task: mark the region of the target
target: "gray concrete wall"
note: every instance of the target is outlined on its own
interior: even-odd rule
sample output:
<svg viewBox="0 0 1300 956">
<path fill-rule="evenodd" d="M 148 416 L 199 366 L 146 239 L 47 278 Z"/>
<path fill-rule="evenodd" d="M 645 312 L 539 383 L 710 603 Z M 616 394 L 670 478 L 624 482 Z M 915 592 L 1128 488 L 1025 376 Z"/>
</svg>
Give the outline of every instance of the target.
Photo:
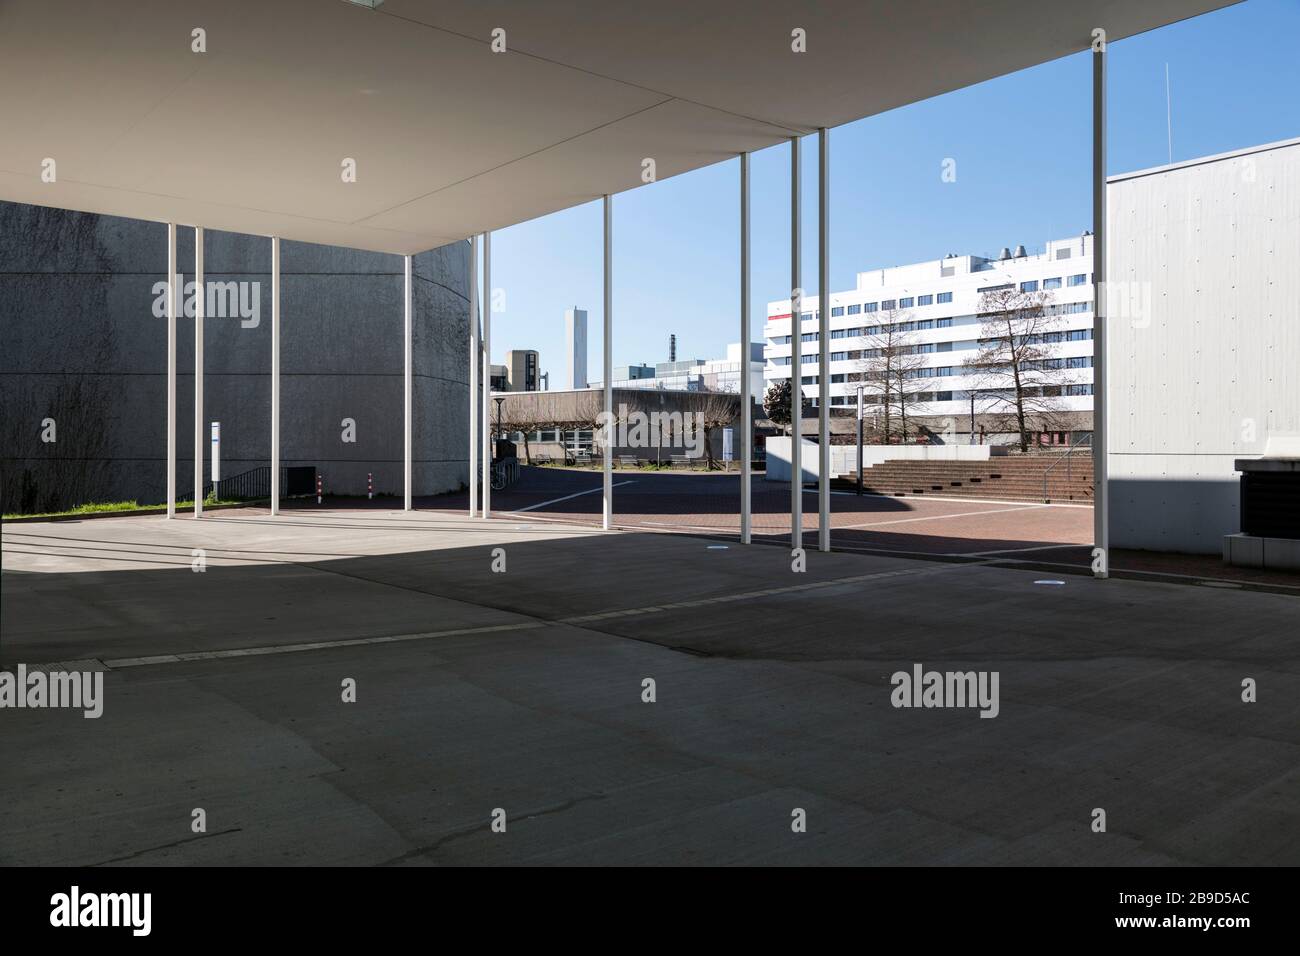
<svg viewBox="0 0 1300 956">
<path fill-rule="evenodd" d="M 166 225 L 0 202 L 0 438 L 4 510 L 42 510 L 90 501 L 165 499 L 166 427 L 166 320 L 154 316 L 155 284 L 166 280 Z M 367 473 L 373 471 L 376 493 L 400 494 L 402 477 L 403 263 L 399 256 L 284 241 L 282 245 L 281 426 L 283 464 L 317 465 L 330 491 L 364 495 Z M 458 243 L 414 257 L 414 492 L 421 496 L 460 488 L 467 482 L 468 243 Z M 205 422 L 222 422 L 222 477 L 270 463 L 271 239 L 209 231 L 204 238 L 207 282 L 248 282 L 260 295 L 258 319 L 208 316 L 205 323 Z M 194 319 L 178 319 L 177 497 L 189 497 L 193 484 Z M 190 282 L 194 272 L 194 229 L 178 230 L 178 268 Z M 42 442 L 42 422 L 54 418 L 57 442 Z M 356 442 L 343 442 L 343 418 L 356 421 Z"/>
</svg>

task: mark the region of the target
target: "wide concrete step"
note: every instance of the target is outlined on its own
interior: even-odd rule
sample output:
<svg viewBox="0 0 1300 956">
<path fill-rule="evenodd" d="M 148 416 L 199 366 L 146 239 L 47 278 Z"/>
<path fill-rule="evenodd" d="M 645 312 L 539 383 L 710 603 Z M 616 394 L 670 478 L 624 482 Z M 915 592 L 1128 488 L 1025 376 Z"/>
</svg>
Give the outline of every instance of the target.
<svg viewBox="0 0 1300 956">
<path fill-rule="evenodd" d="M 918 474 L 911 473 L 895 474 L 882 474 L 871 471 L 864 474 L 864 480 L 933 482 L 967 481 L 976 483 L 994 481 L 1009 484 L 1036 483 L 1041 486 L 1044 480 L 1043 475 L 1021 476 L 1001 474 L 948 474 L 940 473 Z M 1064 477 L 1048 476 L 1046 480 L 1049 486 L 1056 485 L 1069 486 L 1093 483 L 1093 477 L 1089 475 Z M 856 472 L 847 472 L 846 476 L 856 478 Z"/>
<path fill-rule="evenodd" d="M 1060 480 L 1048 479 L 1045 484 L 1042 479 L 1027 479 L 1003 478 L 984 476 L 970 476 L 958 478 L 947 476 L 881 476 L 868 474 L 863 476 L 864 482 L 871 483 L 913 484 L 922 485 L 947 486 L 973 485 L 980 486 L 994 486 L 1010 488 L 1091 488 L 1093 484 L 1092 480 Z M 857 481 L 856 473 L 848 473 L 841 476 L 844 480 Z"/>
<path fill-rule="evenodd" d="M 1010 489 L 999 489 L 988 487 L 981 491 L 978 486 L 968 486 L 961 488 L 926 489 L 906 486 L 865 484 L 863 489 L 865 493 L 901 497 L 922 497 L 988 499 L 1012 501 L 1039 502 L 1064 502 L 1091 503 L 1094 497 L 1089 493 L 1049 490 L 1047 496 L 1043 495 L 1041 489 L 1034 491 Z M 838 487 L 846 490 L 857 488 L 853 483 L 844 483 Z"/>
<path fill-rule="evenodd" d="M 1062 481 L 1066 482 L 1091 481 L 1093 477 L 1092 472 L 1073 472 L 1069 474 L 1012 472 L 992 470 L 978 471 L 950 471 L 942 470 L 908 471 L 874 469 L 868 469 L 863 473 L 883 478 L 906 480 L 947 480 L 985 478 L 1010 481 L 1027 481 L 1036 480 L 1040 482 L 1045 478 L 1049 481 Z M 857 474 L 854 469 L 848 473 Z"/>
<path fill-rule="evenodd" d="M 941 471 L 923 472 L 891 472 L 874 469 L 866 469 L 863 477 L 893 480 L 992 480 L 1008 482 L 1026 482 L 1035 481 L 1041 483 L 1045 478 L 1050 483 L 1067 483 L 1092 482 L 1092 474 L 1078 474 L 1064 475 L 1023 474 L 1000 472 L 945 472 Z M 856 470 L 851 470 L 845 474 L 856 475 Z"/>
<path fill-rule="evenodd" d="M 1035 482 L 1041 485 L 1045 478 L 1044 474 L 1020 474 L 1000 472 L 981 472 L 965 473 L 943 472 L 882 472 L 876 469 L 868 469 L 864 471 L 864 479 L 878 480 L 925 481 L 998 481 L 1006 483 L 1018 483 Z M 1048 484 L 1070 484 L 1091 483 L 1093 478 L 1092 474 L 1052 475 L 1045 476 Z M 856 477 L 857 471 L 853 470 L 844 474 Z"/>
<path fill-rule="evenodd" d="M 864 489 L 872 493 L 904 496 L 993 497 L 1011 500 L 1044 501 L 1091 501 L 1093 496 L 1093 479 L 1091 459 L 1081 454 L 1065 463 L 1059 456 L 1008 457 L 972 462 L 917 461 L 901 460 L 888 461 L 866 468 L 863 474 Z M 857 473 L 855 469 L 839 477 L 847 487 L 856 487 Z"/>
</svg>

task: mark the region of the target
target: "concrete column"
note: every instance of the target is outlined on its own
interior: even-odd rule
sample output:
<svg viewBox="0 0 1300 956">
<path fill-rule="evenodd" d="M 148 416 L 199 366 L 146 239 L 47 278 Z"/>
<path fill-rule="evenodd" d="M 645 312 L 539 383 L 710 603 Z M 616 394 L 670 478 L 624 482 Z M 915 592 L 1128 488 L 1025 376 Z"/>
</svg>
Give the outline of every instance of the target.
<svg viewBox="0 0 1300 956">
<path fill-rule="evenodd" d="M 791 453 L 791 524 L 792 549 L 800 549 L 802 545 L 802 495 L 801 446 L 802 389 L 801 322 L 802 300 L 801 277 L 801 199 L 799 137 L 794 135 L 791 139 L 791 292 L 791 410 L 792 430 Z"/>
<path fill-rule="evenodd" d="M 603 260 L 604 277 L 603 338 L 603 404 L 606 415 L 607 430 L 603 458 L 603 508 L 602 527 L 609 531 L 612 521 L 612 460 L 613 442 L 615 431 L 612 408 L 612 202 L 609 193 L 604 195 L 603 202 L 603 223 L 604 227 Z"/>
<path fill-rule="evenodd" d="M 818 489 L 819 511 L 819 551 L 826 552 L 831 551 L 830 532 L 830 346 L 829 213 L 829 130 L 821 127 L 819 134 L 819 359 L 818 367 L 819 423 L 819 474 Z"/>
<path fill-rule="evenodd" d="M 404 444 L 403 475 L 404 501 L 404 511 L 412 511 L 412 385 L 412 257 L 407 254 L 404 258 L 404 284 L 403 288 L 404 314 L 404 334 L 403 338 L 404 356 L 403 426 Z"/>
<path fill-rule="evenodd" d="M 481 496 L 482 500 L 482 518 L 487 519 L 490 515 L 491 472 L 493 453 L 490 430 L 491 426 L 490 412 L 491 402 L 490 324 L 492 307 L 491 278 L 491 232 L 484 232 L 482 309 L 483 313 L 483 382 L 481 410 L 483 437 Z"/>
<path fill-rule="evenodd" d="M 270 512 L 272 516 L 279 515 L 280 483 L 280 316 L 281 252 L 279 237 L 272 237 L 271 296 L 272 310 L 271 333 L 271 447 L 270 480 L 271 497 Z"/>
<path fill-rule="evenodd" d="M 1101 578 L 1109 577 L 1109 501 L 1107 443 L 1107 426 L 1106 279 L 1107 269 L 1106 252 L 1107 215 L 1106 176 L 1106 50 L 1104 41 L 1093 49 L 1093 166 L 1092 170 L 1093 208 L 1094 369 L 1093 380 L 1094 415 L 1093 438 L 1094 486 L 1094 576 Z M 1097 548 L 1102 553 L 1098 562 Z"/>
<path fill-rule="evenodd" d="M 479 369 L 481 362 L 478 309 L 478 236 L 470 238 L 469 301 L 469 429 L 468 467 L 469 517 L 476 517 L 478 505 L 478 446 L 480 438 L 478 431 L 478 412 L 479 398 L 478 393 Z"/>
<path fill-rule="evenodd" d="M 175 518 L 176 506 L 176 388 L 177 381 L 176 354 L 177 321 L 176 314 L 178 300 L 182 301 L 183 289 L 177 290 L 176 229 L 175 223 L 168 223 L 167 241 L 168 285 L 167 310 L 167 384 L 166 417 L 167 425 L 166 446 L 167 462 L 166 467 L 167 519 Z"/>
<path fill-rule="evenodd" d="M 204 318 L 206 303 L 204 253 L 204 229 L 195 226 L 195 283 L 196 287 L 194 328 L 195 354 L 194 413 L 194 517 L 202 517 L 205 455 L 204 450 L 205 438 L 203 384 L 204 348 Z"/>
<path fill-rule="evenodd" d="M 740 455 L 741 459 L 740 480 L 740 538 L 742 545 L 751 543 L 752 506 L 751 495 L 752 425 L 752 401 L 749 360 L 750 346 L 750 154 L 744 152 L 740 157 L 740 325 L 741 375 Z"/>
</svg>

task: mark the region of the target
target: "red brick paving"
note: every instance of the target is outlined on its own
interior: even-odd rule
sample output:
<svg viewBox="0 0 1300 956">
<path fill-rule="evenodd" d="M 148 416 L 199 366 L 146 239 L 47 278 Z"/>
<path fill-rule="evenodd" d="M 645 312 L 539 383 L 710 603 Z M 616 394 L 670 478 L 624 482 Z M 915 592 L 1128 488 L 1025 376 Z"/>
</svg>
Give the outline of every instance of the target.
<svg viewBox="0 0 1300 956">
<path fill-rule="evenodd" d="M 831 498 L 832 544 L 833 548 L 1025 561 L 1085 570 L 1090 565 L 1093 513 L 1090 506 L 921 497 L 863 497 L 837 492 Z M 638 470 L 614 470 L 614 519 L 616 527 L 737 537 L 739 532 L 739 475 L 716 473 Z M 525 468 L 517 485 L 490 495 L 494 514 L 534 508 L 523 513 L 527 518 L 599 525 L 601 517 L 601 475 L 598 470 Z M 1300 589 L 1300 575 L 1225 566 L 1217 556 L 1115 550 L 1111 556 L 1112 570 Z M 756 541 L 787 541 L 790 531 L 789 484 L 765 481 L 759 474 L 752 484 L 753 531 Z M 468 511 L 468 494 L 464 492 L 416 500 L 418 510 Z M 804 490 L 804 547 L 816 547 L 818 497 L 815 490 Z M 395 499 L 339 499 L 337 506 L 393 508 Z"/>
</svg>

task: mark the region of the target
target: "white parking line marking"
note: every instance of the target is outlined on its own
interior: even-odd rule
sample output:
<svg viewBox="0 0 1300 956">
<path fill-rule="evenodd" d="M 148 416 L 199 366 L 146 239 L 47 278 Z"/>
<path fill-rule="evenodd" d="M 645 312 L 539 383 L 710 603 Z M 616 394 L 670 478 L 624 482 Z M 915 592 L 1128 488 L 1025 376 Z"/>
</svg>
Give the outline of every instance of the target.
<svg viewBox="0 0 1300 956">
<path fill-rule="evenodd" d="M 1065 549 L 1070 548 L 1088 547 L 1088 544 L 1049 544 L 1047 545 L 984 551 L 979 552 L 949 553 L 950 556 L 971 557 L 981 557 L 995 555 Z"/>
<path fill-rule="evenodd" d="M 505 514 L 519 514 L 541 508 L 557 503 L 581 496 L 598 492 L 603 492 L 603 485 L 594 488 L 546 501 L 508 512 Z M 611 487 L 615 488 L 635 483 L 634 479 L 613 483 Z"/>
<path fill-rule="evenodd" d="M 1036 510 L 1047 506 L 1039 504 L 1030 504 L 1012 508 L 995 509 L 919 517 L 873 522 L 843 526 L 839 529 L 854 529 L 901 523 L 937 520 L 970 516 L 986 515 L 1027 510 Z"/>
<path fill-rule="evenodd" d="M 901 568 L 740 593 L 728 593 L 675 604 L 643 606 L 549 620 L 526 620 L 512 623 L 395 635 L 277 645 L 106 659 L 101 662 L 110 669 L 251 657 L 492 633 L 512 632 L 562 626 L 579 626 L 586 623 L 658 613 L 671 609 L 691 608 L 753 599 L 759 597 L 818 590 L 904 576 L 929 576 L 967 567 L 959 564 L 934 564 L 926 566 Z"/>
</svg>

